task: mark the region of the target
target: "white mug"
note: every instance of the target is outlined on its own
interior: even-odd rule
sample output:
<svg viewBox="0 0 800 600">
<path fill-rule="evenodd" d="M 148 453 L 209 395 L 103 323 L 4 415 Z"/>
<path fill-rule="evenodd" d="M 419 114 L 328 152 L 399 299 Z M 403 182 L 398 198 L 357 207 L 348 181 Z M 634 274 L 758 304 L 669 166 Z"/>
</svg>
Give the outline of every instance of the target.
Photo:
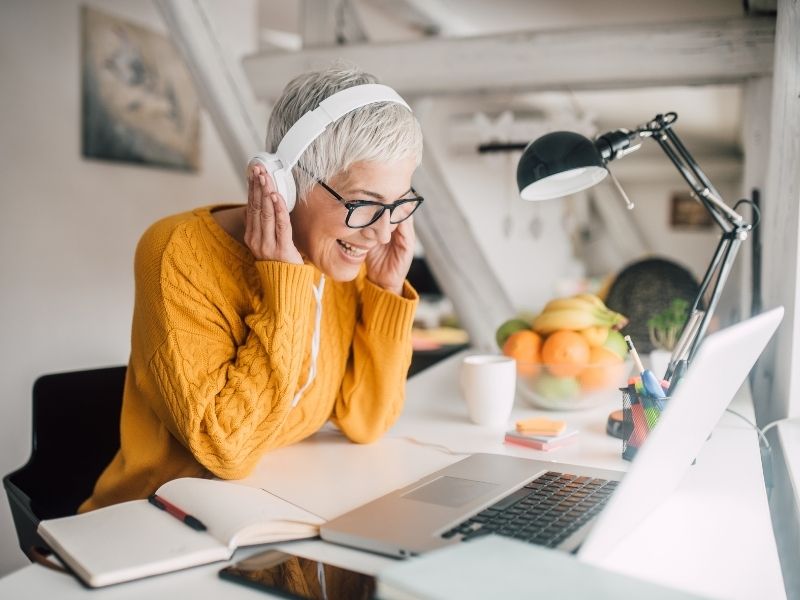
<svg viewBox="0 0 800 600">
<path fill-rule="evenodd" d="M 516 361 L 510 357 L 486 354 L 466 356 L 463 360 L 459 376 L 459 382 L 462 394 L 466 401 L 470 418 L 475 424 L 492 427 L 502 427 L 506 426 L 512 410 L 515 396 L 516 374 Z"/>
</svg>

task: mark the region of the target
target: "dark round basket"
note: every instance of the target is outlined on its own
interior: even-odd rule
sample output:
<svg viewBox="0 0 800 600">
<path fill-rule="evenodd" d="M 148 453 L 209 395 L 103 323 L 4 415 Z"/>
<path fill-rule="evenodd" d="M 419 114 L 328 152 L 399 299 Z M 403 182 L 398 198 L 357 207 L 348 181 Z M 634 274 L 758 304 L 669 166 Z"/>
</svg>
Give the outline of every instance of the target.
<svg viewBox="0 0 800 600">
<path fill-rule="evenodd" d="M 685 267 L 666 259 L 651 258 L 632 263 L 624 268 L 616 277 L 610 287 L 605 302 L 608 307 L 624 315 L 629 319 L 629 324 L 621 331 L 625 335 L 630 335 L 639 353 L 648 353 L 655 348 L 650 339 L 647 323 L 650 318 L 669 307 L 674 299 L 683 299 L 692 305 L 699 291 L 699 285 L 695 278 Z"/>
</svg>

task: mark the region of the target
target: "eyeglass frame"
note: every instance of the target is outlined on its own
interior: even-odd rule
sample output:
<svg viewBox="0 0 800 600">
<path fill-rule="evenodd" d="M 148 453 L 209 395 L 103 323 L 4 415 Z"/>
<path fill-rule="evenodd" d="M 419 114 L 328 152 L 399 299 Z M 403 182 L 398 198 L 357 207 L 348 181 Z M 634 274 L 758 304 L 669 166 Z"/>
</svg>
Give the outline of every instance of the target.
<svg viewBox="0 0 800 600">
<path fill-rule="evenodd" d="M 314 177 L 315 181 L 324 189 L 343 205 L 349 211 L 345 220 L 345 225 L 350 228 L 357 229 L 368 227 L 381 219 L 386 210 L 389 210 L 391 224 L 399 224 L 411 217 L 417 211 L 424 201 L 424 197 L 420 196 L 412 186 L 410 190 L 415 196 L 411 198 L 402 199 L 389 203 L 383 203 L 374 201 L 362 200 L 349 201 L 344 198 L 319 178 Z M 363 225 L 350 225 L 349 220 L 356 209 L 364 206 L 373 206 L 381 208 L 369 222 Z M 399 221 L 393 223 L 392 218 L 393 210 L 401 205 L 410 202 L 417 202 L 416 206 L 410 214 Z"/>
</svg>

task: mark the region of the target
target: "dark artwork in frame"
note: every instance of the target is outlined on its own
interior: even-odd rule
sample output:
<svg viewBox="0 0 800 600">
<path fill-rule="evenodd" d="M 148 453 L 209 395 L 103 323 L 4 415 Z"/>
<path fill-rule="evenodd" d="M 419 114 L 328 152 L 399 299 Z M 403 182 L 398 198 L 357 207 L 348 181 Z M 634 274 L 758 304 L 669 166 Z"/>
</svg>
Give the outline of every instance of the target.
<svg viewBox="0 0 800 600">
<path fill-rule="evenodd" d="M 89 158 L 163 167 L 195 172 L 199 167 L 200 123 L 200 105 L 188 71 L 172 44 L 165 36 L 119 18 L 88 7 L 81 8 L 82 69 L 82 155 Z"/>
<path fill-rule="evenodd" d="M 703 204 L 699 201 L 689 192 L 676 192 L 672 194 L 670 204 L 670 223 L 671 227 L 677 229 L 701 231 L 711 229 L 714 224 L 713 218 Z"/>
</svg>

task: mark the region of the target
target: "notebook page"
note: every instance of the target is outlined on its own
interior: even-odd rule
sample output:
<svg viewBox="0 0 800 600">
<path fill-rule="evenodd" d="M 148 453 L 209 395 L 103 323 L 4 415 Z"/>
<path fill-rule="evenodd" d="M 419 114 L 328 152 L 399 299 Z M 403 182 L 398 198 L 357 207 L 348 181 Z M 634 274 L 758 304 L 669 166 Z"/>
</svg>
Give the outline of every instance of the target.
<svg viewBox="0 0 800 600">
<path fill-rule="evenodd" d="M 90 586 L 97 587 L 226 559 L 230 557 L 231 551 L 207 533 L 194 530 L 172 516 L 143 500 L 137 500 L 114 505 L 79 515 L 42 521 L 38 531 L 55 552 Z"/>
<path fill-rule="evenodd" d="M 232 549 L 239 546 L 317 536 L 322 519 L 263 490 L 225 481 L 194 478 L 180 478 L 161 485 L 157 493 L 204 523 L 212 536 Z"/>
</svg>

